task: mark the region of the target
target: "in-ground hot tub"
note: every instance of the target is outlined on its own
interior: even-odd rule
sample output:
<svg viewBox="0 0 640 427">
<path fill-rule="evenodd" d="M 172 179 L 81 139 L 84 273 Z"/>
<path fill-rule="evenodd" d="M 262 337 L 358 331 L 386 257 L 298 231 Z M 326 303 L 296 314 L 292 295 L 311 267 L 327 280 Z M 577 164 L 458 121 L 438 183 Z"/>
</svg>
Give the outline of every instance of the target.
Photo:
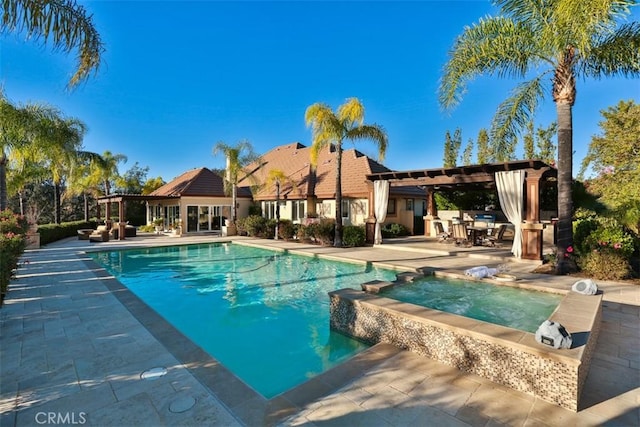
<svg viewBox="0 0 640 427">
<path fill-rule="evenodd" d="M 518 330 L 387 298 L 379 295 L 351 289 L 342 289 L 330 293 L 330 323 L 332 328 L 346 334 L 371 343 L 388 343 L 411 351 L 537 397 L 574 411 L 578 410 L 581 390 L 587 376 L 591 357 L 596 344 L 600 326 L 602 295 L 587 296 L 571 292 L 567 293 L 549 319 L 562 324 L 573 337 L 572 349 L 556 349 L 536 342 L 534 334 Z"/>
</svg>

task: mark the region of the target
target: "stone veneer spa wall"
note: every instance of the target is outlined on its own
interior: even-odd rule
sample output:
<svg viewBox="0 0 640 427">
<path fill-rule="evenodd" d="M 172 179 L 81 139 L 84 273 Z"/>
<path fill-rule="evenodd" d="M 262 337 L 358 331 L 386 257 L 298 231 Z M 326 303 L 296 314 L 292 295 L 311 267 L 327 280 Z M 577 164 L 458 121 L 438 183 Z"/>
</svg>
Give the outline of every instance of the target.
<svg viewBox="0 0 640 427">
<path fill-rule="evenodd" d="M 590 360 L 596 343 L 600 325 L 602 295 L 586 296 L 573 293 L 568 293 L 550 318 L 563 324 L 572 335 L 574 343 L 571 349 L 556 349 L 537 343 L 533 334 L 386 298 L 351 289 L 343 289 L 330 293 L 330 326 L 335 330 L 371 343 L 389 343 L 509 387 L 529 394 L 574 411 L 578 410 L 581 390 L 587 376 Z"/>
</svg>

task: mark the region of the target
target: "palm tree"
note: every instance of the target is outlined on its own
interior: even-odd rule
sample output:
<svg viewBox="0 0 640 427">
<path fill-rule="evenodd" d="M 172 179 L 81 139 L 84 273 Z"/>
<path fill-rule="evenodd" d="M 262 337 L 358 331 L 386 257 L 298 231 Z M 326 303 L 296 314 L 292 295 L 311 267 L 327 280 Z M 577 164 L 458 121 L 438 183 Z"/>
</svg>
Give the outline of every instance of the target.
<svg viewBox="0 0 640 427">
<path fill-rule="evenodd" d="M 276 222 L 274 239 L 278 240 L 279 233 L 280 211 L 280 204 L 279 204 L 282 185 L 289 184 L 293 187 L 295 186 L 295 182 L 280 169 L 271 169 L 268 173 L 265 182 L 265 186 L 275 185 L 276 189 L 276 201 L 275 210 Z"/>
<path fill-rule="evenodd" d="M 35 158 L 42 150 L 47 149 L 52 142 L 49 137 L 52 130 L 50 118 L 58 111 L 46 105 L 30 104 L 22 106 L 13 105 L 0 90 L 0 210 L 7 209 L 7 167 L 12 159 L 23 165 Z"/>
<path fill-rule="evenodd" d="M 54 49 L 68 53 L 77 48 L 78 50 L 76 71 L 70 79 L 68 86 L 73 87 L 88 78 L 89 74 L 99 68 L 104 47 L 99 35 L 92 21 L 92 15 L 88 15 L 85 9 L 73 0 L 45 0 L 41 1 L 25 0 L 2 0 L 2 31 L 24 33 L 27 39 L 41 40 L 44 44 L 51 39 Z"/>
<path fill-rule="evenodd" d="M 364 125 L 364 107 L 357 98 L 348 98 L 334 113 L 329 106 L 323 103 L 316 103 L 308 107 L 305 113 L 305 122 L 312 130 L 311 164 L 316 167 L 319 153 L 323 148 L 335 147 L 336 153 L 336 166 L 335 215 L 336 221 L 334 247 L 342 247 L 342 192 L 341 188 L 342 144 L 345 139 L 353 141 L 361 139 L 370 139 L 378 146 L 380 162 L 384 159 L 388 142 L 387 136 L 383 128 L 377 124 L 369 125 Z"/>
<path fill-rule="evenodd" d="M 576 100 L 576 78 L 597 78 L 615 76 L 640 76 L 640 24 L 636 22 L 619 24 L 618 20 L 628 15 L 630 7 L 636 4 L 636 0 L 612 0 L 597 2 L 577 0 L 546 0 L 542 1 L 494 0 L 494 4 L 500 8 L 501 16 L 481 19 L 478 23 L 466 28 L 456 40 L 444 69 L 439 91 L 441 105 L 447 108 L 455 106 L 462 98 L 468 81 L 479 75 L 531 79 L 517 85 L 510 96 L 499 106 L 493 121 L 491 134 L 494 144 L 510 140 L 532 119 L 539 102 L 549 90 L 556 105 L 558 130 L 558 194 L 557 273 L 565 273 L 569 266 L 564 261 L 564 255 L 573 242 L 572 223 L 572 108 Z"/>
<path fill-rule="evenodd" d="M 225 175 L 224 178 L 225 192 L 232 195 L 231 218 L 233 224 L 237 219 L 237 189 L 239 181 L 248 177 L 252 173 L 245 173 L 244 168 L 254 162 L 258 161 L 259 157 L 254 151 L 253 147 L 249 141 L 244 140 L 239 142 L 234 146 L 228 145 L 221 141 L 217 142 L 213 149 L 213 155 L 224 154 L 226 161 Z"/>
<path fill-rule="evenodd" d="M 61 206 L 62 190 L 63 184 L 71 173 L 73 168 L 82 158 L 89 157 L 91 154 L 80 150 L 86 127 L 80 120 L 73 118 L 65 118 L 58 116 L 53 118 L 51 125 L 52 129 L 48 136 L 51 140 L 47 150 L 42 151 L 42 156 L 48 160 L 49 168 L 54 186 L 54 220 L 56 224 L 61 223 Z"/>
</svg>

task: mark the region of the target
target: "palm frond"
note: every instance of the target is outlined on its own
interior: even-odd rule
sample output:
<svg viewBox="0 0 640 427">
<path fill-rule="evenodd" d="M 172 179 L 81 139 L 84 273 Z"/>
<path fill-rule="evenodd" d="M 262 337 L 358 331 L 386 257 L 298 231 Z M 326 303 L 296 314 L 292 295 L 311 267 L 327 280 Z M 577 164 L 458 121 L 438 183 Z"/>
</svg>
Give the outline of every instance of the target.
<svg viewBox="0 0 640 427">
<path fill-rule="evenodd" d="M 349 129 L 345 137 L 351 140 L 362 139 L 367 139 L 372 141 L 378 146 L 378 157 L 379 161 L 383 161 L 385 156 L 388 143 L 388 137 L 383 127 L 379 125 L 373 124 L 371 125 L 363 125 Z"/>
<path fill-rule="evenodd" d="M 449 53 L 449 60 L 445 65 L 439 89 L 439 99 L 442 106 L 449 109 L 459 103 L 466 89 L 467 82 L 478 75 L 497 75 L 501 77 L 524 77 L 527 71 L 533 64 L 545 59 L 543 55 L 547 49 L 540 45 L 540 41 L 534 31 L 527 24 L 504 17 L 488 18 L 481 20 L 471 27 L 466 27 L 464 31 L 456 40 L 453 47 Z"/>
<path fill-rule="evenodd" d="M 321 103 L 316 103 L 307 108 L 305 115 L 305 121 L 307 125 L 312 131 L 312 145 L 310 151 L 310 161 L 313 166 L 317 165 L 318 156 L 320 151 L 331 144 L 335 144 L 339 146 L 341 144 L 343 135 L 346 130 L 340 119 L 336 116 L 328 105 Z"/>
<path fill-rule="evenodd" d="M 68 53 L 75 49 L 78 50 L 76 70 L 69 82 L 69 87 L 75 86 L 86 79 L 93 72 L 97 71 L 101 62 L 101 56 L 104 51 L 104 46 L 92 20 L 92 15 L 88 14 L 84 8 L 73 0 L 50 0 L 45 2 L 30 0 L 2 0 L 2 26 L 5 31 L 25 31 L 27 38 L 42 39 L 44 43 L 51 40 L 54 49 Z"/>
<path fill-rule="evenodd" d="M 514 140 L 520 132 L 532 119 L 538 106 L 538 102 L 544 99 L 544 94 L 545 90 L 543 79 L 545 73 L 528 81 L 520 84 L 512 91 L 511 96 L 501 103 L 492 121 L 490 132 L 490 137 L 494 144 L 499 148 L 502 141 L 508 142 Z"/>
<path fill-rule="evenodd" d="M 360 101 L 356 98 L 348 98 L 345 103 L 339 106 L 337 112 L 337 117 L 343 124 L 343 128 L 350 128 L 354 126 L 358 126 L 363 124 L 365 111 L 364 107 Z"/>
<path fill-rule="evenodd" d="M 593 77 L 598 78 L 619 75 L 627 77 L 636 76 L 640 76 L 640 23 L 636 22 L 622 25 L 614 33 L 606 34 L 596 41 L 593 48 L 580 64 L 580 73 L 586 77 Z"/>
</svg>

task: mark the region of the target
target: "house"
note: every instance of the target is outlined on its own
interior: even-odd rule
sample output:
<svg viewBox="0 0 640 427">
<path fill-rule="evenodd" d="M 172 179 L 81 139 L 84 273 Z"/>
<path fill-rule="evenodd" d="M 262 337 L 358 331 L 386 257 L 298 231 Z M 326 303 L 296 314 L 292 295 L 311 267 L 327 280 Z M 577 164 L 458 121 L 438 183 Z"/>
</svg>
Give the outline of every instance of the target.
<svg viewBox="0 0 640 427">
<path fill-rule="evenodd" d="M 225 219 L 231 218 L 232 197 L 225 194 L 223 178 L 206 168 L 198 168 L 186 172 L 151 193 L 147 203 L 147 223 L 153 223 L 157 219 L 163 220 L 162 227 L 166 230 L 174 229 L 180 224 L 182 228 L 182 233 L 200 233 L 221 231 Z M 252 200 L 250 189 L 239 187 L 237 197 L 237 217 L 247 216 Z"/>
<path fill-rule="evenodd" d="M 307 217 L 318 217 L 335 218 L 336 156 L 335 148 L 325 149 L 319 155 L 315 170 L 310 163 L 310 148 L 298 142 L 277 146 L 262 156 L 259 161 L 246 169 L 252 176 L 251 182 L 247 179 L 241 181 L 243 185 L 256 184 L 253 194 L 253 200 L 261 205 L 263 214 L 266 218 L 275 218 L 277 185 L 268 182 L 269 173 L 274 170 L 281 171 L 287 178 L 284 182 L 280 182 L 280 218 L 300 222 Z M 373 173 L 391 172 L 391 170 L 355 149 L 346 149 L 342 155 L 342 213 L 344 225 L 364 225 L 372 213 L 368 202 L 369 196 L 373 191 L 372 184 L 367 182 L 366 176 Z M 414 234 L 423 234 L 426 203 L 426 192 L 417 186 L 392 187 L 389 197 L 388 211 L 385 223 L 402 223 Z"/>
</svg>

